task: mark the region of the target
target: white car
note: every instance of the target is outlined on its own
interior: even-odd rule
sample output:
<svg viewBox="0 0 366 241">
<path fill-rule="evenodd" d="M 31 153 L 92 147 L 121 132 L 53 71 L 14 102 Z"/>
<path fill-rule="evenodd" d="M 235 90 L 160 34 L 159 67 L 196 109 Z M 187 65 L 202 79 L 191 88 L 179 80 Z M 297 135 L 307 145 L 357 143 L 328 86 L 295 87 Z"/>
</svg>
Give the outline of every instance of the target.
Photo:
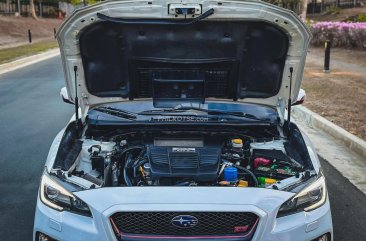
<svg viewBox="0 0 366 241">
<path fill-rule="evenodd" d="M 68 125 L 57 135 L 50 148 L 40 186 L 34 224 L 34 241 L 107 241 L 138 240 L 309 241 L 333 240 L 332 220 L 327 190 L 317 155 L 309 140 L 290 119 L 291 106 L 303 101 L 304 94 L 300 89 L 306 55 L 311 35 L 308 29 L 293 12 L 259 1 L 239 1 L 193 0 L 187 1 L 148 0 L 144 1 L 115 1 L 105 2 L 77 10 L 60 27 L 58 37 L 67 87 L 61 91 L 65 102 L 75 103 L 75 114 Z"/>
</svg>

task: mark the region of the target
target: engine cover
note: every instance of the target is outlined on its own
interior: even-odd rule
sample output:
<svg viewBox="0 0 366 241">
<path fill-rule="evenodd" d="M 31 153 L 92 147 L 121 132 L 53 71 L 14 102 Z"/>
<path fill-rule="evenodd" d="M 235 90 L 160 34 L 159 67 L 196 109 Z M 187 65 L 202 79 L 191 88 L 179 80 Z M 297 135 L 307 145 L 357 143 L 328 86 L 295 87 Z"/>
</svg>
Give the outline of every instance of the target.
<svg viewBox="0 0 366 241">
<path fill-rule="evenodd" d="M 148 152 L 151 168 L 151 178 L 154 180 L 164 177 L 173 177 L 188 178 L 198 182 L 211 181 L 215 181 L 217 178 L 220 160 L 221 148 L 217 147 L 182 147 L 150 146 Z"/>
</svg>

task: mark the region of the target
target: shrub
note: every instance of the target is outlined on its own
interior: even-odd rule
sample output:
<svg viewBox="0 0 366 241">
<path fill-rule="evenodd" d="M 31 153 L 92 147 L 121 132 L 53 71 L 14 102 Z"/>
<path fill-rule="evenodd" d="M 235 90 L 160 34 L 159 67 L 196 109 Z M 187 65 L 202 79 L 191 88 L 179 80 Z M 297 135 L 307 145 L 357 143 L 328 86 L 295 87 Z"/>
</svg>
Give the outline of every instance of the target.
<svg viewBox="0 0 366 241">
<path fill-rule="evenodd" d="M 340 47 L 351 48 L 362 49 L 366 50 L 366 23 L 362 23 L 358 22 L 357 23 L 335 22 L 317 22 L 317 23 L 310 25 L 310 27 L 313 37 L 311 44 L 315 46 L 324 46 L 325 40 L 330 40 L 333 47 Z"/>
<path fill-rule="evenodd" d="M 361 13 L 363 14 L 360 14 L 346 18 L 344 21 L 347 22 L 366 22 L 366 13 Z"/>
<path fill-rule="evenodd" d="M 356 19 L 357 22 L 366 22 L 366 14 L 359 14 Z"/>
</svg>

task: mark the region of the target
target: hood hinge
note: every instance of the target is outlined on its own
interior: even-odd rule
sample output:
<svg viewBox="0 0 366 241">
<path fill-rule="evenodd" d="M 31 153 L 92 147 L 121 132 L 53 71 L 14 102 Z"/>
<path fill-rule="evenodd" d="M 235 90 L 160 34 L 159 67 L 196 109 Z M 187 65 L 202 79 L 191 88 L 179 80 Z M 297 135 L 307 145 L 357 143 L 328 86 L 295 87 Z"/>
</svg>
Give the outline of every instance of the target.
<svg viewBox="0 0 366 241">
<path fill-rule="evenodd" d="M 84 99 L 86 104 L 88 105 L 88 100 L 87 102 L 88 97 L 87 94 L 83 93 L 81 93 L 82 98 Z"/>
</svg>

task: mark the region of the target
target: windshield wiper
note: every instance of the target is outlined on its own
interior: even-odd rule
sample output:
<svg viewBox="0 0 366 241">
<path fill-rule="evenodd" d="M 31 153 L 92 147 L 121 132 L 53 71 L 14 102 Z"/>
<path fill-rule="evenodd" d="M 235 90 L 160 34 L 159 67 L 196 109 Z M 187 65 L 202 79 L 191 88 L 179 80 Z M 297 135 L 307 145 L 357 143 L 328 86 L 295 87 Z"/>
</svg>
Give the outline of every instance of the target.
<svg viewBox="0 0 366 241">
<path fill-rule="evenodd" d="M 242 112 L 227 111 L 215 110 L 204 109 L 196 107 L 189 106 L 189 107 L 182 106 L 178 106 L 170 109 L 164 109 L 150 110 L 144 111 L 137 113 L 140 115 L 154 115 L 174 113 L 180 113 L 193 110 L 194 111 L 198 111 L 206 113 L 209 115 L 223 115 L 228 116 L 226 115 L 244 118 L 252 120 L 261 121 L 270 121 L 270 119 L 266 118 L 265 119 L 259 118 L 254 115 Z"/>
<path fill-rule="evenodd" d="M 98 107 L 93 109 L 94 110 L 104 113 L 108 114 L 122 118 L 126 119 L 133 120 L 137 119 L 136 115 L 130 112 L 124 111 L 116 108 L 110 107 Z"/>
</svg>

